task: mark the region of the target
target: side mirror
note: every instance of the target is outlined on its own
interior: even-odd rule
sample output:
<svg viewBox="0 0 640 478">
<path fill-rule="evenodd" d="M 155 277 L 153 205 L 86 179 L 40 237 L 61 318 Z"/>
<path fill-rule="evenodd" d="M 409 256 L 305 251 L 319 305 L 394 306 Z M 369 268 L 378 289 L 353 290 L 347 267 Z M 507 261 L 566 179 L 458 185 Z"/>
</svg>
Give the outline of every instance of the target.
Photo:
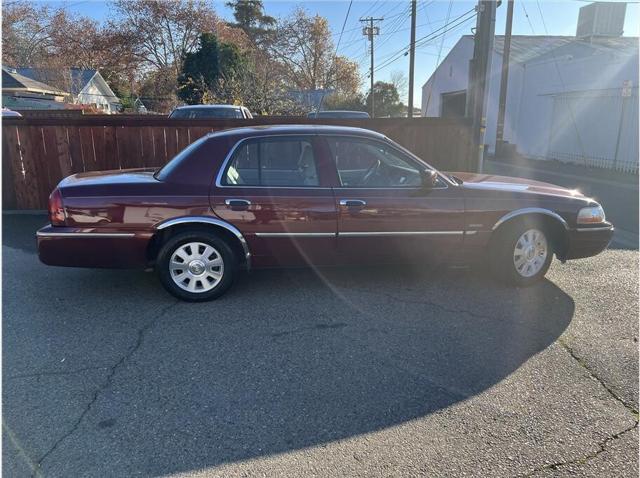
<svg viewBox="0 0 640 478">
<path fill-rule="evenodd" d="M 438 181 L 438 175 L 436 171 L 428 169 L 424 169 L 426 170 L 421 171 L 422 186 L 426 189 L 432 189 L 437 185 Z"/>
</svg>

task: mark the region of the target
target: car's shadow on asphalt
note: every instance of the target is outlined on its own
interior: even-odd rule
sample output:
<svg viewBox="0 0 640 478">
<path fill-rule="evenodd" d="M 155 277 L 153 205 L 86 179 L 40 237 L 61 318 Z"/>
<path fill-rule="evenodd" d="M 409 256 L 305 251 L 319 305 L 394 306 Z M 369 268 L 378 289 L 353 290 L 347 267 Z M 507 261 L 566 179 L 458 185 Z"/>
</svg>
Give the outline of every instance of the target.
<svg viewBox="0 0 640 478">
<path fill-rule="evenodd" d="M 66 465 L 76 460 L 85 475 L 160 475 L 204 469 L 217 465 L 309 447 L 382 429 L 433 413 L 474 396 L 501 382 L 531 357 L 548 347 L 563 333 L 573 317 L 574 300 L 548 280 L 525 290 L 498 285 L 480 273 L 440 269 L 392 267 L 255 271 L 241 277 L 235 287 L 217 302 L 194 304 L 176 302 L 164 293 L 154 275 L 140 272 L 58 269 L 32 264 L 28 268 L 39 271 L 38 296 L 31 296 L 30 303 L 5 310 L 5 319 L 15 324 L 25 318 L 7 315 L 7 310 L 24 311 L 34 328 L 48 328 L 47 346 L 20 336 L 29 333 L 28 324 L 10 325 L 4 345 L 21 354 L 17 347 L 33 347 L 52 355 L 77 357 L 72 367 L 91 366 L 109 345 L 122 349 L 109 359 L 111 377 L 97 389 L 97 396 L 74 431 L 61 441 L 43 466 L 63 476 Z M 11 288 L 11 277 L 5 269 L 5 301 L 19 301 L 23 291 Z M 4 406 L 20 411 L 9 390 Z M 51 428 L 52 442 L 66 431 Z M 55 394 L 58 382 L 50 380 L 48 394 Z M 38 403 L 25 403 L 32 414 Z M 47 415 L 63 412 L 44 408 Z M 19 433 L 28 441 L 29 430 Z"/>
</svg>

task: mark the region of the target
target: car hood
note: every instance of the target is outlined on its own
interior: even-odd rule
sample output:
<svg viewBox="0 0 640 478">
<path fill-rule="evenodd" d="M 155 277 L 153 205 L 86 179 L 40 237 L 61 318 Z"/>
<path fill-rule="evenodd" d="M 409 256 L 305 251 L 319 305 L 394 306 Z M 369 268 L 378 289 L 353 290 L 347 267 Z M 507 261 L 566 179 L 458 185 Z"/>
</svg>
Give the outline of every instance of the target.
<svg viewBox="0 0 640 478">
<path fill-rule="evenodd" d="M 461 172 L 456 172 L 451 174 L 459 178 L 463 181 L 462 187 L 469 190 L 499 191 L 540 194 L 566 197 L 569 198 L 586 198 L 578 189 L 570 189 L 555 185 L 530 179 L 484 174 Z"/>
</svg>

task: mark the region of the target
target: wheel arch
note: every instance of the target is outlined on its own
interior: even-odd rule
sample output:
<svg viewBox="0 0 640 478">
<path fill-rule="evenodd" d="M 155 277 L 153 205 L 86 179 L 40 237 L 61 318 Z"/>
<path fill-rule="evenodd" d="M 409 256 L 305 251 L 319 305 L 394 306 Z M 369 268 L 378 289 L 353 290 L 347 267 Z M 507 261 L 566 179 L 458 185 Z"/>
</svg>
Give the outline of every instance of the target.
<svg viewBox="0 0 640 478">
<path fill-rule="evenodd" d="M 548 209 L 531 207 L 515 210 L 508 213 L 503 216 L 496 222 L 492 228 L 492 240 L 497 237 L 504 228 L 518 221 L 528 221 L 542 223 L 545 228 L 550 234 L 555 253 L 560 260 L 564 260 L 568 247 L 568 238 L 569 226 L 566 220 L 556 212 Z"/>
<path fill-rule="evenodd" d="M 249 270 L 251 266 L 251 254 L 247 241 L 239 230 L 233 225 L 222 220 L 206 216 L 186 216 L 167 220 L 157 225 L 147 248 L 147 258 L 150 263 L 154 263 L 160 249 L 167 239 L 181 232 L 194 229 L 211 231 L 223 239 L 227 242 L 243 265 Z"/>
</svg>

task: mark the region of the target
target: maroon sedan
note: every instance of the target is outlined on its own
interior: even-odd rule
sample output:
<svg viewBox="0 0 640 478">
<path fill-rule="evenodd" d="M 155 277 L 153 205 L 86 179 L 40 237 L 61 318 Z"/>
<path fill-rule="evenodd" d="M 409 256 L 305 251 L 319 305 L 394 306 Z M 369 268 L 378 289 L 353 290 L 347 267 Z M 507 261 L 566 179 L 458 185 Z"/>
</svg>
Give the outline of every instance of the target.
<svg viewBox="0 0 640 478">
<path fill-rule="evenodd" d="M 362 129 L 324 126 L 276 126 L 240 128 L 207 135 L 189 146 L 158 171 L 142 170 L 95 172 L 74 175 L 63 180 L 50 196 L 50 224 L 37 232 L 39 256 L 44 264 L 79 267 L 155 268 L 166 290 L 184 300 L 206 300 L 218 297 L 230 287 L 239 268 L 303 265 L 326 265 L 409 261 L 415 265 L 428 260 L 468 263 L 482 258 L 499 278 L 516 285 L 529 285 L 544 277 L 554 254 L 562 261 L 595 255 L 606 248 L 614 232 L 600 205 L 576 191 L 536 181 L 477 174 L 440 172 L 381 134 Z"/>
</svg>

